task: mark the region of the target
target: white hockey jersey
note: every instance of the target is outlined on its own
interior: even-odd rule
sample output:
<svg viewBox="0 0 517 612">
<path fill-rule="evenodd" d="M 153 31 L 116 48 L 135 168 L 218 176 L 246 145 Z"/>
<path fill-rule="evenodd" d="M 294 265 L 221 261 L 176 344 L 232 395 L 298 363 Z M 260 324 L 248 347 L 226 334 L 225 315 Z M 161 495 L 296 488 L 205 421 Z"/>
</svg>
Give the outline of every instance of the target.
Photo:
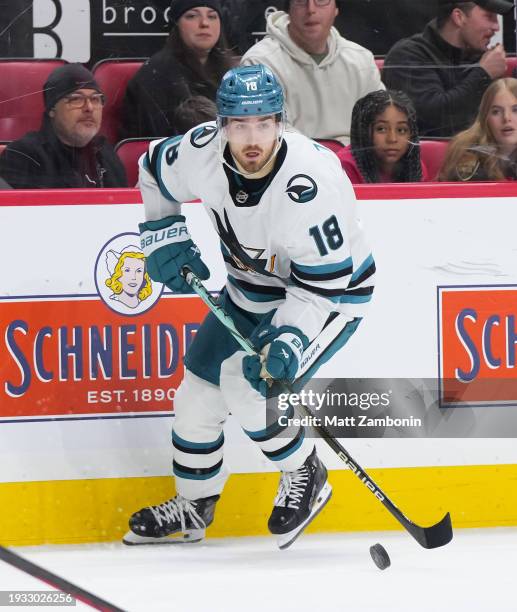
<svg viewBox="0 0 517 612">
<path fill-rule="evenodd" d="M 287 132 L 268 180 L 255 192 L 247 193 L 248 182 L 225 166 L 219 158 L 216 122 L 209 122 L 195 128 L 182 137 L 175 137 L 151 143 L 149 152 L 140 159 L 140 185 L 146 212 L 146 220 L 155 220 L 180 213 L 180 202 L 201 199 L 221 240 L 221 247 L 228 274 L 226 288 L 232 300 L 241 308 L 256 313 L 264 313 L 277 308 L 272 324 L 297 326 L 311 341 L 317 336 L 332 312 L 337 311 L 352 317 L 362 317 L 373 293 L 375 264 L 356 216 L 355 193 L 337 158 L 332 152 L 301 134 Z"/>
</svg>

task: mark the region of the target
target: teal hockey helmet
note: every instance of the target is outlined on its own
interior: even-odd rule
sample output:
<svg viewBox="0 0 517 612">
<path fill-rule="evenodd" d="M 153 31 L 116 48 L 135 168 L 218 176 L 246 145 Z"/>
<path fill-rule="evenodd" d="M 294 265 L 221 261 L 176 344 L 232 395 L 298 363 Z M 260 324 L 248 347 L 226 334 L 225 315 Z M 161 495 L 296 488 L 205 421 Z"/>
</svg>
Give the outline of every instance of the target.
<svg viewBox="0 0 517 612">
<path fill-rule="evenodd" d="M 284 96 L 282 88 L 272 71 L 265 65 L 259 64 L 248 66 L 239 66 L 228 71 L 223 78 L 217 92 L 216 100 L 218 115 L 223 117 L 260 116 L 283 113 L 284 109 Z"/>
</svg>

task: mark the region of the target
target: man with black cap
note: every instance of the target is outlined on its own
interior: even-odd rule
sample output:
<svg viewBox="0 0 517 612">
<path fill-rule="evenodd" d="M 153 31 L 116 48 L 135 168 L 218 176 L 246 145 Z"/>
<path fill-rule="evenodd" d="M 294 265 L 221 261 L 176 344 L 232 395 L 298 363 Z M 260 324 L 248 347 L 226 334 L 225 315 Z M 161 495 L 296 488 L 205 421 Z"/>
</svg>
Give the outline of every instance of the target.
<svg viewBox="0 0 517 612">
<path fill-rule="evenodd" d="M 410 96 L 416 108 L 421 136 L 449 137 L 469 127 L 474 121 L 483 94 L 493 80 L 506 75 L 506 54 L 501 44 L 490 47 L 491 38 L 501 29 L 497 18 L 513 9 L 513 0 L 484 0 L 466 1 L 440 0 L 437 17 L 427 25 L 423 32 L 397 42 L 386 56 L 383 72 L 383 80 L 387 88 L 402 90 Z"/>
<path fill-rule="evenodd" d="M 19 140 L 9 144 L 0 158 L 0 174 L 14 188 L 70 188 L 127 187 L 127 181 L 124 168 L 110 144 L 98 133 L 101 126 L 104 101 L 104 96 L 91 72 L 80 64 L 66 64 L 53 71 L 45 84 L 43 93 L 45 106 L 41 130 L 27 134 Z"/>
<path fill-rule="evenodd" d="M 122 109 L 122 121 L 119 135 L 120 139 L 132 137 L 166 137 L 180 133 L 174 118 L 175 111 L 182 102 L 194 96 L 202 96 L 214 101 L 218 84 L 224 74 L 235 62 L 228 49 L 222 28 L 221 17 L 221 4 L 219 0 L 172 0 L 169 17 L 172 28 L 164 47 L 147 61 L 128 83 Z"/>
</svg>

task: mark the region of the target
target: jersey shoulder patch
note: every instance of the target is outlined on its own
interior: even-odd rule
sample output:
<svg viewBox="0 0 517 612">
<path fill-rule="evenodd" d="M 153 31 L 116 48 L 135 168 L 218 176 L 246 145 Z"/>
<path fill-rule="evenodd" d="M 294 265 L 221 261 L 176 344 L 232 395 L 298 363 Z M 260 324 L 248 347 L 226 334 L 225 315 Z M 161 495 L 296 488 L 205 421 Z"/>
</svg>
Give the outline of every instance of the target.
<svg viewBox="0 0 517 612">
<path fill-rule="evenodd" d="M 312 177 L 307 174 L 296 174 L 290 178 L 287 184 L 286 192 L 288 196 L 293 202 L 301 204 L 307 203 L 314 199 L 318 192 L 318 187 L 316 182 Z"/>
<path fill-rule="evenodd" d="M 190 131 L 190 143 L 194 148 L 198 149 L 202 148 L 206 146 L 214 139 L 217 134 L 218 130 L 217 126 L 215 122 L 208 122 L 198 126 L 194 128 Z"/>
</svg>

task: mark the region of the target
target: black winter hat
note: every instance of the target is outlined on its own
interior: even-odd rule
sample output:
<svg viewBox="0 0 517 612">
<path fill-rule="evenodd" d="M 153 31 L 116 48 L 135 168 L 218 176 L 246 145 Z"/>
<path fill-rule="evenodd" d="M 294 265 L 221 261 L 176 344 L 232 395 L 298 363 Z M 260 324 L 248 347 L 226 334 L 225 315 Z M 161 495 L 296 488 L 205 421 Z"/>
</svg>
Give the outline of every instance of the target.
<svg viewBox="0 0 517 612">
<path fill-rule="evenodd" d="M 79 89 L 93 89 L 101 93 L 102 92 L 92 73 L 82 65 L 77 63 L 72 63 L 56 68 L 49 76 L 44 86 L 44 92 L 45 109 L 47 112 L 52 109 L 59 100 L 71 93 Z"/>
<path fill-rule="evenodd" d="M 470 0 L 475 4 L 488 11 L 503 15 L 510 11 L 514 7 L 514 2 L 510 0 Z M 450 7 L 452 12 L 453 5 L 462 4 L 462 0 L 439 0 L 439 6 L 445 8 L 443 9 Z"/>
<path fill-rule="evenodd" d="M 169 18 L 171 25 L 174 25 L 185 12 L 195 7 L 208 7 L 218 12 L 220 19 L 221 17 L 221 5 L 220 0 L 172 0 L 170 12 L 170 18 Z"/>
</svg>

